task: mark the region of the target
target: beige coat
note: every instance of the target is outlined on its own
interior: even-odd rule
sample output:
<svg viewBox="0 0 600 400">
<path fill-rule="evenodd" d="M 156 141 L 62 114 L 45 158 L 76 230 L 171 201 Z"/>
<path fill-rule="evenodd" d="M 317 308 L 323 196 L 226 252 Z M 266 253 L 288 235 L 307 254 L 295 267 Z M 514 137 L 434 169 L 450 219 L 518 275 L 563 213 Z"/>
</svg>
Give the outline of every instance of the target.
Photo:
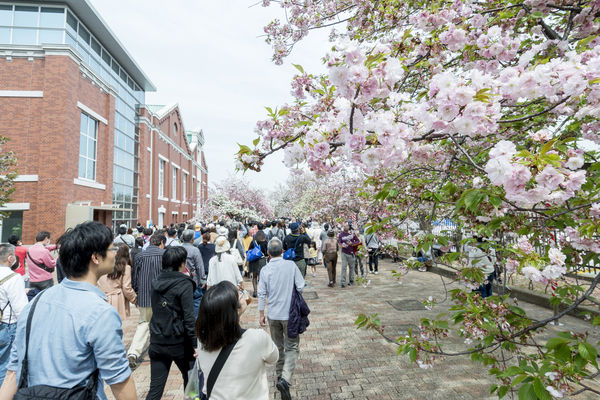
<svg viewBox="0 0 600 400">
<path fill-rule="evenodd" d="M 114 280 L 107 277 L 107 275 L 102 276 L 98 281 L 98 287 L 107 295 L 109 303 L 116 308 L 122 320 L 125 320 L 126 317 L 130 315 L 130 302 L 135 304 L 137 300 L 137 296 L 131 285 L 131 267 L 127 264 L 124 274 L 118 279 Z"/>
</svg>

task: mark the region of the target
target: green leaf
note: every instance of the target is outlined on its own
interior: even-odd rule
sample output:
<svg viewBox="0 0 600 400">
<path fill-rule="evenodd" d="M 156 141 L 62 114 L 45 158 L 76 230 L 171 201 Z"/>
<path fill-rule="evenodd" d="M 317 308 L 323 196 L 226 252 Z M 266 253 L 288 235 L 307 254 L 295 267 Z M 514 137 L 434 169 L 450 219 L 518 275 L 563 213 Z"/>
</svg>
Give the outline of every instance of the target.
<svg viewBox="0 0 600 400">
<path fill-rule="evenodd" d="M 410 361 L 414 363 L 415 362 L 417 357 L 417 353 L 415 349 L 413 348 L 412 347 L 409 351 L 409 355 Z"/>
<path fill-rule="evenodd" d="M 552 398 L 549 393 L 545 388 L 539 378 L 535 378 L 533 382 L 533 387 L 535 394 L 539 400 L 552 400 Z"/>
<path fill-rule="evenodd" d="M 543 13 L 540 11 L 536 11 L 532 13 L 531 12 L 531 16 L 534 18 L 539 19 L 543 17 Z"/>
<path fill-rule="evenodd" d="M 260 138 L 257 138 L 253 140 L 253 145 L 256 146 L 259 144 L 260 140 Z"/>
<path fill-rule="evenodd" d="M 509 389 L 509 387 L 507 386 L 501 386 L 498 391 L 498 396 L 500 399 L 504 397 L 507 393 Z"/>
<path fill-rule="evenodd" d="M 568 340 L 563 338 L 557 337 L 555 337 L 551 339 L 546 343 L 545 347 L 549 349 L 553 349 L 557 347 L 562 344 L 568 343 Z"/>
<path fill-rule="evenodd" d="M 306 73 L 305 72 L 302 66 L 297 64 L 291 64 L 302 74 Z"/>
<path fill-rule="evenodd" d="M 523 372 L 522 368 L 521 368 L 517 366 L 509 366 L 502 375 L 505 377 L 507 377 L 517 375 L 522 373 Z"/>
<path fill-rule="evenodd" d="M 533 388 L 533 384 L 527 383 L 522 385 L 518 392 L 518 399 L 521 400 L 535 400 L 538 398 L 537 397 Z"/>
</svg>

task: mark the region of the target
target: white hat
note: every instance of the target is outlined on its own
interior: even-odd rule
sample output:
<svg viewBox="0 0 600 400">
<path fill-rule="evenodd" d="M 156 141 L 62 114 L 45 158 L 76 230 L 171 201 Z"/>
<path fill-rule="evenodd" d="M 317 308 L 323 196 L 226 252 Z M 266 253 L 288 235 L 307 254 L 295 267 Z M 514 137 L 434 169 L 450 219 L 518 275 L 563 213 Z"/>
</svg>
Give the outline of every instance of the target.
<svg viewBox="0 0 600 400">
<path fill-rule="evenodd" d="M 221 253 L 226 252 L 230 250 L 230 244 L 228 240 L 225 236 L 218 236 L 215 240 L 215 252 L 217 253 Z"/>
</svg>

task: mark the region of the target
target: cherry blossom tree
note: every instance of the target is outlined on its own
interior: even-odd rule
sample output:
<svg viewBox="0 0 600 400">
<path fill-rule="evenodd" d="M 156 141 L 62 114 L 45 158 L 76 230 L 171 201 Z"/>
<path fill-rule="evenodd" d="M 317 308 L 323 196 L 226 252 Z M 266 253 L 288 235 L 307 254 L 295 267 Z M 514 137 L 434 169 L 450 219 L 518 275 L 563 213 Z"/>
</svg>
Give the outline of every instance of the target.
<svg viewBox="0 0 600 400">
<path fill-rule="evenodd" d="M 267 110 L 267 118 L 257 124 L 258 136 L 251 146 L 241 146 L 238 155 L 238 168 L 260 170 L 264 157 L 283 150 L 285 165 L 293 169 L 306 165 L 317 174 L 332 175 L 350 166 L 364 176 L 363 185 L 370 188 L 373 198 L 363 200 L 364 205 L 375 199 L 383 212 L 372 223 L 371 229 L 387 229 L 402 220 L 423 218 L 431 222 L 447 215 L 467 229 L 491 240 L 480 245 L 485 252 L 494 247 L 505 268 L 532 281 L 555 286 L 553 302 L 566 304 L 566 309 L 547 319 L 537 322 L 505 297 L 482 298 L 467 289 L 452 291 L 454 315 L 421 321 L 420 331 L 399 339 L 400 350 L 425 369 L 441 356 L 468 354 L 485 365 L 499 382 L 491 388 L 501 398 L 514 389 L 520 399 L 559 397 L 584 391 L 600 392 L 584 382 L 598 374 L 597 349 L 583 333 L 563 332 L 540 346 L 537 333 L 550 323 L 583 304 L 600 305 L 593 295 L 600 278 L 596 273 L 587 285 L 574 284 L 566 275 L 600 262 L 600 192 L 598 150 L 600 135 L 600 0 L 399 1 L 395 0 L 283 0 L 279 2 L 263 0 L 264 7 L 276 2 L 286 10 L 287 21 L 274 21 L 264 28 L 276 63 L 282 63 L 295 44 L 317 28 L 331 29 L 332 49 L 324 58 L 328 71 L 326 75 L 313 75 L 299 67 L 290 87 L 294 102 Z M 453 354 L 441 344 L 451 328 L 466 340 L 467 350 Z M 461 279 L 470 286 L 480 284 L 485 278 L 478 266 L 460 269 Z M 418 246 L 426 249 L 436 241 L 444 243 L 446 239 L 427 232 L 419 238 Z M 357 323 L 377 330 L 381 326 L 379 320 L 364 316 Z M 463 255 L 451 252 L 442 262 L 454 268 Z M 600 325 L 600 317 L 591 318 L 591 326 Z M 503 239 L 516 235 L 516 243 Z"/>
<path fill-rule="evenodd" d="M 248 219 L 257 221 L 270 218 L 274 215 L 263 192 L 259 189 L 251 188 L 247 181 L 234 176 L 230 176 L 225 180 L 216 184 L 209 189 L 209 193 L 207 201 L 201 206 L 199 218 L 208 221 L 218 218 L 227 217 L 237 219 Z"/>
</svg>

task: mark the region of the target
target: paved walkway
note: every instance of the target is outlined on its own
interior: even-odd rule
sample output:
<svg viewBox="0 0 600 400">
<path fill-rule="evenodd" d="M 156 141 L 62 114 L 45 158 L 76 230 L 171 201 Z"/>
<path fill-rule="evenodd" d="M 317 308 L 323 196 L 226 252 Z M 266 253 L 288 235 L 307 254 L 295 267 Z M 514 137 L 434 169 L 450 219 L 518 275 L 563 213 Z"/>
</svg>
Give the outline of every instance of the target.
<svg viewBox="0 0 600 400">
<path fill-rule="evenodd" d="M 436 363 L 435 368 L 423 370 L 409 361 L 407 356 L 396 356 L 396 346 L 385 341 L 375 333 L 356 329 L 353 323 L 359 313 L 378 313 L 389 336 L 398 336 L 409 327 L 417 325 L 420 318 L 447 311 L 451 304 L 445 297 L 443 280 L 449 290 L 457 286 L 434 274 L 414 271 L 398 282 L 390 274 L 395 265 L 382 260 L 379 275 L 369 275 L 371 282 L 368 287 L 327 288 L 327 271 L 320 266 L 316 277 L 306 276 L 309 287 L 305 289 L 305 296 L 312 311 L 310 317 L 311 324 L 306 333 L 301 336 L 300 356 L 293 380 L 292 395 L 294 399 L 380 399 L 432 400 L 439 399 L 496 399 L 489 396 L 489 387 L 493 382 L 481 364 L 473 364 L 467 357 L 453 357 Z M 146 355 L 142 363 L 133 373 L 139 398 L 145 398 L 150 382 L 150 363 Z M 163 399 L 181 399 L 183 394 L 182 379 L 177 369 L 173 364 Z M 258 328 L 258 312 L 255 301 L 247 310 L 242 319 L 244 328 Z M 137 311 L 132 310 L 132 315 L 124 324 L 124 341 L 127 346 L 131 343 L 137 320 Z M 590 327 L 571 316 L 560 321 L 566 324 L 559 329 L 580 331 Z M 431 312 L 416 304 L 429 296 L 434 296 L 440 303 Z M 535 317 L 547 317 L 551 311 L 520 303 Z M 280 399 L 279 394 L 275 388 L 274 367 L 269 370 L 269 382 L 273 382 L 270 399 Z M 457 337 L 445 350 L 464 348 Z M 389 302 L 412 300 L 401 305 L 402 311 L 397 310 Z M 580 395 L 575 399 L 593 399 L 591 395 Z M 596 340 L 600 339 L 600 332 L 595 332 Z M 246 282 L 248 288 L 252 283 Z M 340 266 L 338 262 L 338 278 Z"/>
</svg>

